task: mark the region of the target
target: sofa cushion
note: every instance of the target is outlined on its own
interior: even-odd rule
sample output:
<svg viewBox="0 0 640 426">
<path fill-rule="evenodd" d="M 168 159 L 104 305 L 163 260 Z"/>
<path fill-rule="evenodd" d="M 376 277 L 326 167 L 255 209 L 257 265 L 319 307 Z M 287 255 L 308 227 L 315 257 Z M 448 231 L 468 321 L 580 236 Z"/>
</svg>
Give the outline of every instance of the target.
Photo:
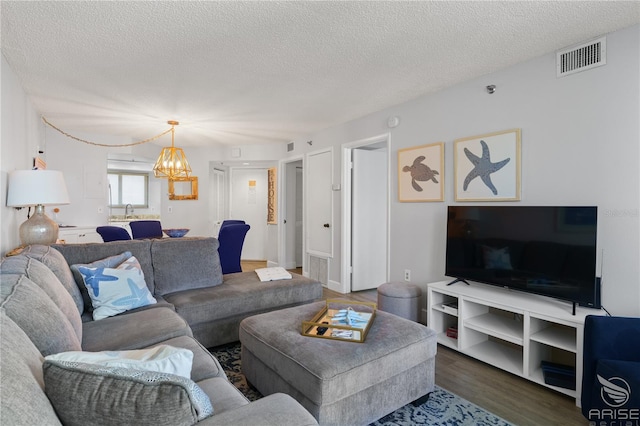
<svg viewBox="0 0 640 426">
<path fill-rule="evenodd" d="M 216 287 L 179 292 L 166 296 L 166 300 L 174 305 L 177 312 L 185 318 L 189 324 L 194 325 L 212 320 L 224 319 L 245 313 L 262 312 L 289 305 L 310 301 L 314 301 L 322 297 L 322 287 L 320 283 L 297 274 L 292 274 L 292 279 L 261 282 L 255 272 L 243 272 L 225 275 L 224 284 Z"/>
<path fill-rule="evenodd" d="M 183 348 L 191 351 L 193 355 L 193 361 L 190 378 L 196 382 L 199 382 L 206 379 L 214 377 L 222 377 L 227 379 L 225 372 L 217 359 L 194 338 L 189 336 L 181 336 L 163 341 L 160 345 L 168 345 Z"/>
<path fill-rule="evenodd" d="M 76 284 L 68 264 L 60 252 L 49 246 L 37 245 L 32 245 L 26 247 L 21 253 L 21 255 L 36 259 L 40 261 L 52 271 L 71 295 L 81 315 L 84 311 L 84 302 L 79 288 Z"/>
<path fill-rule="evenodd" d="M 81 350 L 80 342 L 70 322 L 44 291 L 24 275 L 2 274 L 0 278 L 0 307 L 4 308 L 6 313 L 28 336 L 38 349 L 44 356 L 64 351 L 75 350 Z"/>
<path fill-rule="evenodd" d="M 95 268 L 115 268 L 132 256 L 131 252 L 127 251 L 116 255 L 107 257 L 103 259 L 99 259 L 89 263 L 72 264 L 70 267 L 76 283 L 82 294 L 85 307 L 85 312 L 93 312 L 93 307 L 91 298 L 84 282 L 84 277 L 79 270 L 80 267 Z"/>
<path fill-rule="evenodd" d="M 292 279 L 261 282 L 254 271 L 228 274 L 224 276 L 224 284 L 217 286 L 178 292 L 165 296 L 166 300 L 174 305 L 176 310 L 190 325 L 195 337 L 206 347 L 224 344 L 238 340 L 238 329 L 240 321 L 247 316 L 310 302 L 322 298 L 322 287 L 321 283 L 297 274 L 292 274 Z"/>
<path fill-rule="evenodd" d="M 154 307 L 149 309 L 125 313 L 97 321 L 83 322 L 83 333 L 82 350 L 87 351 L 120 350 L 142 349 L 165 341 L 172 338 L 182 336 L 192 336 L 191 329 L 184 319 L 173 310 L 167 307 Z"/>
<path fill-rule="evenodd" d="M 106 351 L 96 352 L 70 351 L 47 356 L 44 360 L 67 361 L 92 364 L 96 364 L 107 367 L 133 368 L 137 370 L 161 372 L 181 376 L 190 379 L 193 360 L 193 352 L 187 349 L 162 344 L 152 348 L 146 349 L 122 351 Z"/>
<path fill-rule="evenodd" d="M 213 408 L 208 397 L 196 383 L 183 377 L 164 373 L 143 371 L 125 368 L 114 368 L 76 362 L 45 360 L 43 367 L 44 373 L 45 391 L 60 418 L 65 425 L 82 425 L 90 424 L 113 425 L 129 424 L 144 425 L 191 425 L 213 414 Z"/>
<path fill-rule="evenodd" d="M 212 403 L 216 416 L 226 411 L 233 410 L 244 405 L 248 404 L 248 400 L 227 378 L 219 377 L 214 377 L 198 382 L 198 384 L 201 388 L 209 397 Z M 237 420 L 236 420 L 235 424 L 248 424 Z M 261 425 L 261 422 L 249 423 L 250 424 Z"/>
<path fill-rule="evenodd" d="M 3 342 L 0 346 L 0 370 L 2 374 L 2 380 L 0 380 L 0 399 L 2 403 L 1 416 L 2 424 L 9 425 L 57 425 L 61 424 L 44 392 L 44 382 L 42 368 L 42 356 L 33 343 L 20 327 L 6 315 L 5 309 L 0 309 L 0 328 Z"/>
<path fill-rule="evenodd" d="M 54 273 L 46 266 L 38 260 L 24 256 L 11 256 L 3 259 L 0 265 L 0 271 L 4 274 L 8 273 L 13 274 L 23 274 L 40 287 L 52 300 L 65 315 L 73 327 L 80 342 L 82 338 L 82 321 L 77 307 L 71 295 L 64 287 Z"/>
<path fill-rule="evenodd" d="M 153 239 L 151 248 L 155 278 L 156 294 L 165 295 L 180 291 L 220 285 L 223 281 L 218 251 L 218 241 L 214 238 L 181 238 L 173 239 Z"/>
<path fill-rule="evenodd" d="M 144 273 L 146 284 L 153 295 L 154 293 L 154 276 L 150 250 L 151 244 L 151 240 L 129 240 L 125 241 L 115 241 L 104 243 L 64 244 L 60 244 L 52 245 L 52 247 L 59 251 L 69 265 L 80 264 L 86 264 L 112 256 L 118 255 L 128 251 L 137 258 L 141 265 Z M 78 288 L 83 286 L 82 281 L 76 281 Z"/>
<path fill-rule="evenodd" d="M 93 320 L 100 320 L 139 307 L 155 304 L 156 300 L 149 291 L 146 285 L 140 264 L 135 257 L 131 256 L 116 268 L 100 267 L 94 268 L 79 266 L 78 271 L 82 274 L 84 283 L 88 291 L 93 308 Z"/>
<path fill-rule="evenodd" d="M 275 393 L 253 402 L 234 409 L 218 413 L 206 421 L 206 426 L 226 426 L 235 424 L 269 426 L 277 426 L 288 425 L 305 426 L 318 425 L 318 423 L 312 415 L 300 404 L 291 396 L 281 393 Z M 206 386 L 202 388 L 206 390 Z"/>
</svg>

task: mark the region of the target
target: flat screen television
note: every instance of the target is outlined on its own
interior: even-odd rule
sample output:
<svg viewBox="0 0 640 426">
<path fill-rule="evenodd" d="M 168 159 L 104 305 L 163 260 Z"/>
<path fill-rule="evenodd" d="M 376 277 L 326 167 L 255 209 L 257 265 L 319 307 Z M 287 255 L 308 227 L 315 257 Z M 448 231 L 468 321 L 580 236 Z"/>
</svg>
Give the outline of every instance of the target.
<svg viewBox="0 0 640 426">
<path fill-rule="evenodd" d="M 600 295 L 599 280 L 596 276 L 596 264 L 597 206 L 448 206 L 448 213 L 445 274 L 458 280 L 478 282 L 565 300 L 585 307 L 600 308 Z"/>
</svg>

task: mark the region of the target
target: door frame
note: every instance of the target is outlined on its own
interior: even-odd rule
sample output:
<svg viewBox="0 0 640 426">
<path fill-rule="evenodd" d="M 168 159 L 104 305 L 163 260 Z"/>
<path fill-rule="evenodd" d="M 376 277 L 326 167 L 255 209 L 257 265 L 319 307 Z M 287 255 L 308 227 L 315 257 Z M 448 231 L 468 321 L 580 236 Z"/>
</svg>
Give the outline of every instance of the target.
<svg viewBox="0 0 640 426">
<path fill-rule="evenodd" d="M 386 258 L 387 282 L 390 275 L 390 214 L 391 208 L 390 204 L 391 196 L 391 154 L 390 150 L 391 140 L 390 132 L 359 140 L 346 143 L 341 145 L 342 153 L 342 229 L 341 282 L 341 292 L 346 294 L 351 292 L 352 254 L 352 243 L 351 232 L 352 210 L 351 206 L 352 200 L 352 175 L 351 171 L 352 163 L 352 150 L 366 146 L 376 144 L 385 143 L 387 148 L 388 155 L 387 174 L 387 221 L 386 225 L 387 239 L 387 260 Z"/>
<path fill-rule="evenodd" d="M 285 213 L 287 210 L 287 204 L 296 201 L 288 199 L 286 190 L 287 178 L 287 164 L 301 161 L 303 170 L 302 177 L 303 182 L 302 207 L 302 251 L 303 275 L 308 276 L 307 266 L 306 245 L 306 212 L 305 189 L 305 156 L 302 155 L 280 160 L 278 166 L 278 214 L 277 218 L 278 224 L 278 238 L 279 242 L 278 247 L 278 264 L 285 267 L 287 248 L 287 228 L 284 223 Z"/>
<path fill-rule="evenodd" d="M 220 219 L 214 220 L 213 218 L 217 216 L 223 220 L 228 214 L 228 190 L 227 185 L 228 177 L 227 170 L 218 166 L 213 162 L 209 162 L 209 186 L 208 195 L 209 199 L 208 203 L 209 207 L 209 220 L 208 220 L 211 233 L 217 238 L 221 221 Z M 218 204 L 213 202 L 217 196 Z M 218 194 L 214 198 L 214 191 Z M 217 211 L 217 215 L 213 213 Z M 222 194 L 219 193 L 221 189 Z"/>
</svg>

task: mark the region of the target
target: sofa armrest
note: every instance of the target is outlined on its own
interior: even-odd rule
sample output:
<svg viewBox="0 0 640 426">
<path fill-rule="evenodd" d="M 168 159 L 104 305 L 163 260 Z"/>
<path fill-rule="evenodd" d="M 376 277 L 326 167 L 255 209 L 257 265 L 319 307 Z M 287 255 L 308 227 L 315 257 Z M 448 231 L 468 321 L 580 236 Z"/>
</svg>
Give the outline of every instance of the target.
<svg viewBox="0 0 640 426">
<path fill-rule="evenodd" d="M 197 423 L 200 426 L 224 426 L 235 424 L 270 426 L 285 426 L 287 425 L 296 426 L 319 425 L 314 417 L 296 401 L 288 395 L 281 393 L 276 393 L 229 411 L 222 412 Z"/>
</svg>

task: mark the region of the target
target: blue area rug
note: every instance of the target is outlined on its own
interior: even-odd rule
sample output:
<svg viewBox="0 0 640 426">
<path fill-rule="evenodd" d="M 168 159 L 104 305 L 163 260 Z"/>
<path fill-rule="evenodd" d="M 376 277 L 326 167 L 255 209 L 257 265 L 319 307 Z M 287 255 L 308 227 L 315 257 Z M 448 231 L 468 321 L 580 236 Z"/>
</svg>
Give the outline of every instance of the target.
<svg viewBox="0 0 640 426">
<path fill-rule="evenodd" d="M 429 399 L 419 406 L 408 404 L 373 423 L 371 426 L 405 426 L 422 425 L 445 426 L 512 426 L 511 424 L 474 404 L 437 386 L 430 395 Z M 254 401 L 263 396 L 247 382 L 241 370 L 240 349 L 240 343 L 210 349 L 213 355 L 219 360 L 229 379 L 249 400 Z"/>
<path fill-rule="evenodd" d="M 426 402 L 417 407 L 409 404 L 378 420 L 372 426 L 428 425 L 441 426 L 510 426 L 511 424 L 474 404 L 446 390 L 436 386 Z"/>
</svg>

